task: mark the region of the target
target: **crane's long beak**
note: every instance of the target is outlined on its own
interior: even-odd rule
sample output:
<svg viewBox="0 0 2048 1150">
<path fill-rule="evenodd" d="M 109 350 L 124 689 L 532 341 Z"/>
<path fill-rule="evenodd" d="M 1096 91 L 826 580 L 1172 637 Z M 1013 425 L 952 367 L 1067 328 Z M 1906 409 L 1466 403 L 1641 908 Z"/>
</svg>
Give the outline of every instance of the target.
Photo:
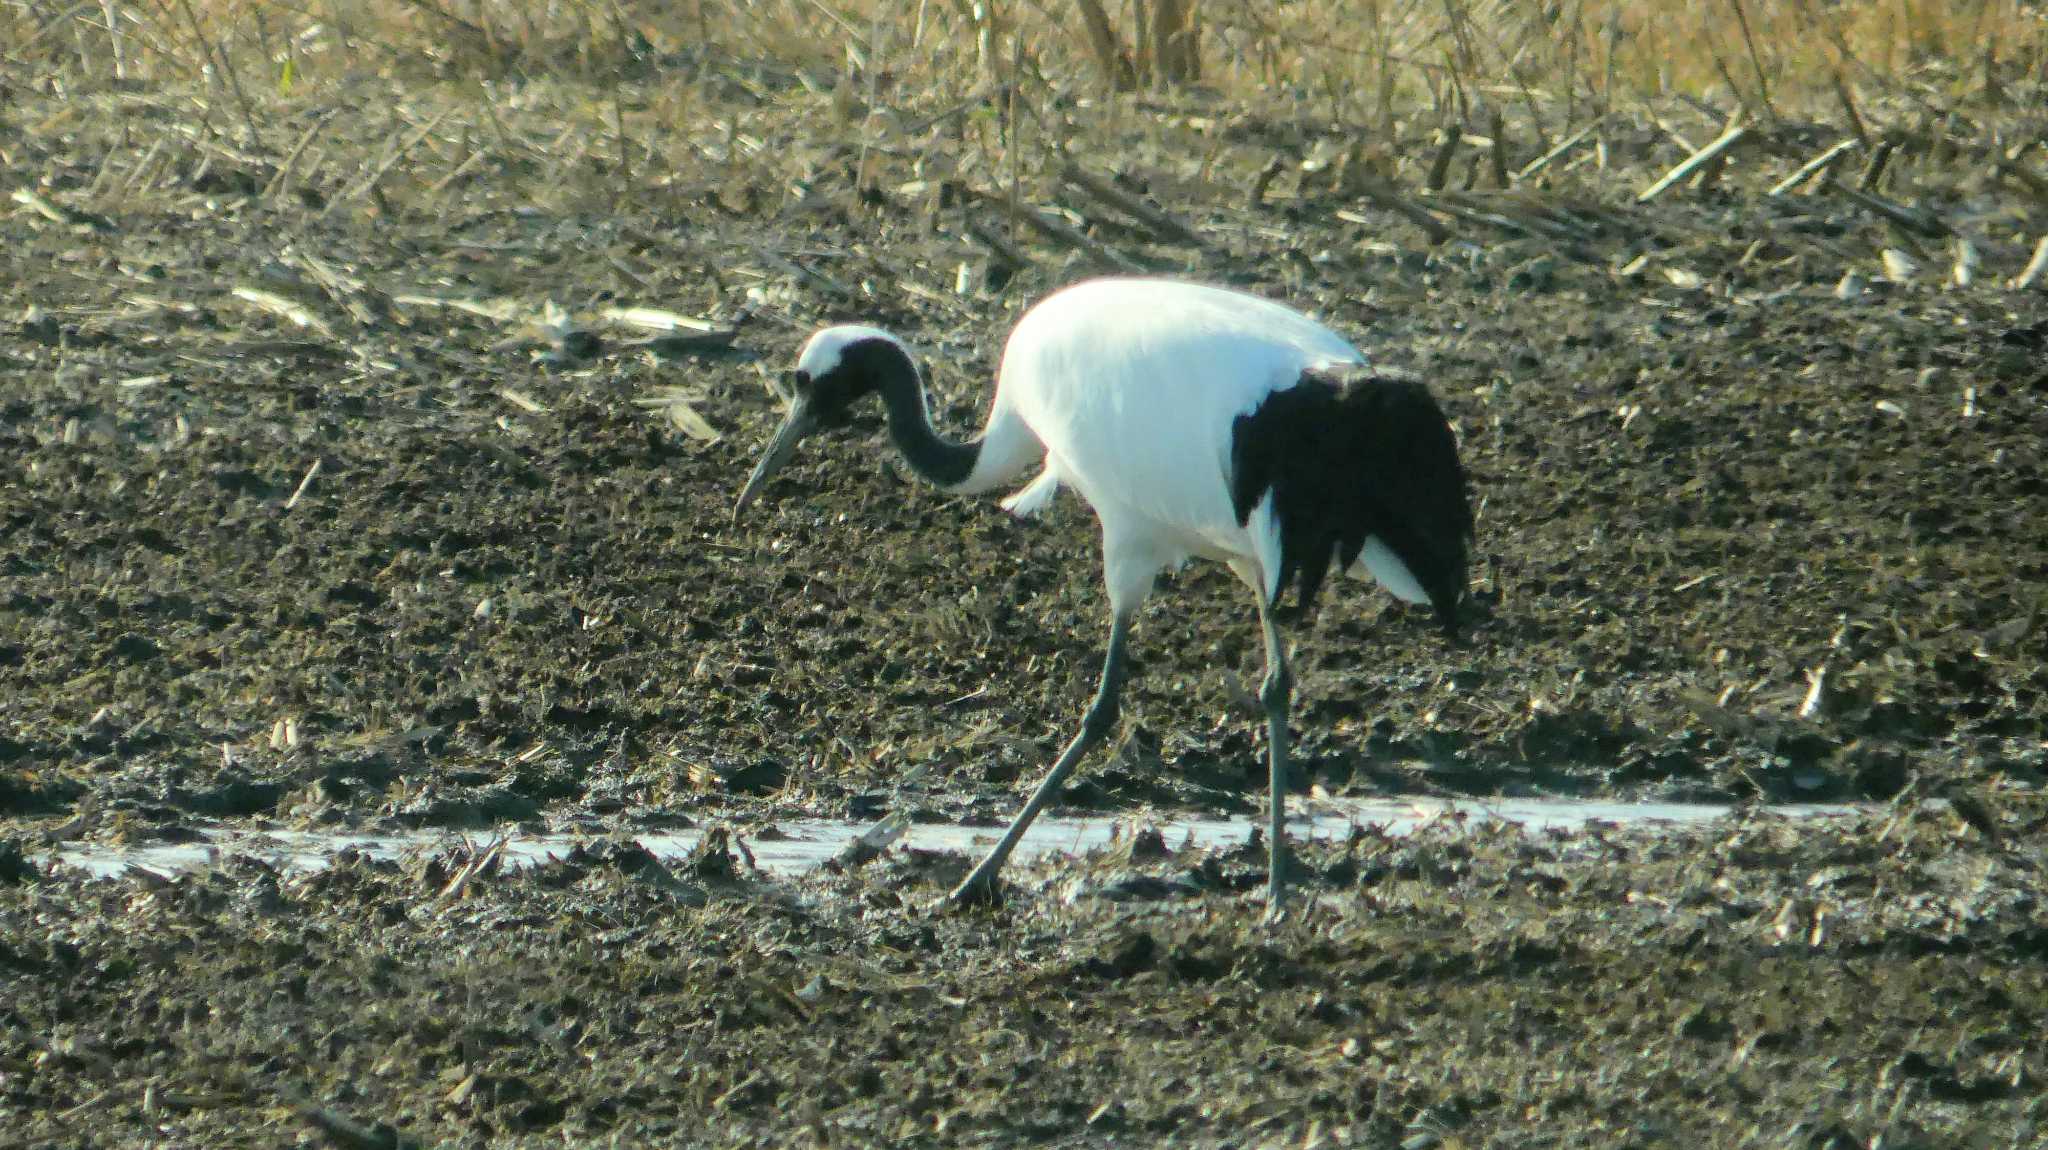
<svg viewBox="0 0 2048 1150">
<path fill-rule="evenodd" d="M 792 407 L 752 471 L 734 506 L 733 513 L 735 521 L 772 476 L 790 460 L 798 443 L 815 428 L 815 420 L 804 403 L 796 402 Z"/>
</svg>

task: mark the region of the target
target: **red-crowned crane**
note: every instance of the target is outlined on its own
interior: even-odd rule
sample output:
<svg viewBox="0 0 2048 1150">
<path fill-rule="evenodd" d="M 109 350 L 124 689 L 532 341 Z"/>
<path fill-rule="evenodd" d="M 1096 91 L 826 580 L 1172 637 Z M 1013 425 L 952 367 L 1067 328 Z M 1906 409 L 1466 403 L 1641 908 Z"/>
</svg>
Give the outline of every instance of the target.
<svg viewBox="0 0 2048 1150">
<path fill-rule="evenodd" d="M 1112 278 L 1082 282 L 1051 295 L 1024 314 L 1007 343 L 990 414 L 979 438 L 959 444 L 934 433 L 916 360 L 896 336 L 868 326 L 834 326 L 815 333 L 797 359 L 790 410 L 737 498 L 735 519 L 808 434 L 842 422 L 850 407 L 872 394 L 881 398 L 893 440 L 913 471 L 951 493 L 975 494 L 1011 481 L 1042 460 L 1040 475 L 1003 505 L 1022 516 L 1040 510 L 1064 483 L 1080 492 L 1099 517 L 1111 627 L 1098 690 L 1077 733 L 998 842 L 950 896 L 957 903 L 990 898 L 1002 863 L 1084 754 L 1112 729 L 1118 717 L 1129 623 L 1161 572 L 1196 557 L 1224 561 L 1253 592 L 1264 637 L 1267 668 L 1259 696 L 1268 722 L 1270 793 L 1268 909 L 1281 908 L 1285 885 L 1283 827 L 1291 677 L 1275 611 L 1290 584 L 1306 612 L 1331 568 L 1371 576 L 1402 601 L 1431 604 L 1442 627 L 1454 635 L 1473 527 L 1465 477 L 1448 420 L 1425 385 L 1373 375 L 1359 351 L 1331 330 L 1286 306 L 1233 290 L 1162 279 Z"/>
</svg>

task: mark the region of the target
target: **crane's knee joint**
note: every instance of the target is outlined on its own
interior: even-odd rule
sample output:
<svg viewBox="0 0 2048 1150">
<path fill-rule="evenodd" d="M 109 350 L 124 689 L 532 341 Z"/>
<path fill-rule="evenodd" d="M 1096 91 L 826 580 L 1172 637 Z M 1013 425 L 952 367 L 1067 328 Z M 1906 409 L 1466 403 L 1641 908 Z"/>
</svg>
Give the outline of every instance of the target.
<svg viewBox="0 0 2048 1150">
<path fill-rule="evenodd" d="M 1259 697 L 1262 704 L 1268 711 L 1284 710 L 1290 702 L 1293 683 L 1291 672 L 1283 665 L 1270 667 L 1262 683 Z"/>
<path fill-rule="evenodd" d="M 1091 740 L 1101 739 L 1110 733 L 1117 723 L 1120 716 L 1120 702 L 1115 698 L 1098 698 L 1090 707 L 1084 717 L 1082 727 L 1084 736 Z"/>
</svg>

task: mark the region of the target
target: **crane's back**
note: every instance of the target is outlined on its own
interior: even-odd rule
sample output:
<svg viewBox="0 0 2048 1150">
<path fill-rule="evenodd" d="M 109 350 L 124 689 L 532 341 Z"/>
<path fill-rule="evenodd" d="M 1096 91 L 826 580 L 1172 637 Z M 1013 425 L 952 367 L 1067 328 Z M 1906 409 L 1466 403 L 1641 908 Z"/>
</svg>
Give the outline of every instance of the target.
<svg viewBox="0 0 2048 1150">
<path fill-rule="evenodd" d="M 1336 332 L 1281 304 L 1229 289 L 1177 281 L 1117 278 L 1086 281 L 1053 294 L 1028 311 L 1014 330 L 1006 348 L 1002 375 L 1028 376 L 1049 396 L 1066 386 L 1083 387 L 1095 395 L 1110 389 L 1135 399 L 1156 394 L 1189 399 L 1188 391 L 1262 396 L 1280 379 L 1316 365 L 1362 362 L 1361 354 Z"/>
<path fill-rule="evenodd" d="M 1447 627 L 1462 586 L 1471 518 L 1453 436 L 1441 410 L 1423 385 L 1358 374 L 1365 357 L 1337 333 L 1283 305 L 1226 289 L 1164 280 L 1107 279 L 1084 282 L 1050 296 L 1022 317 L 1006 348 L 996 405 L 1021 417 L 1047 449 L 1049 473 L 1079 490 L 1101 518 L 1106 537 L 1168 565 L 1190 555 L 1251 562 L 1271 595 L 1298 576 L 1304 604 L 1312 600 L 1327 566 L 1352 569 L 1361 557 L 1397 596 L 1434 602 Z"/>
<path fill-rule="evenodd" d="M 1337 334 L 1287 307 L 1228 289 L 1165 280 L 1105 279 L 1084 282 L 1047 297 L 1018 322 L 1004 353 L 997 403 L 1009 406 L 1031 426 L 1062 475 L 1102 513 L 1110 508 L 1200 540 L 1193 553 L 1215 555 L 1239 529 L 1231 505 L 1228 478 L 1233 423 L 1275 391 L 1296 385 L 1306 369 L 1362 361 L 1359 352 Z"/>
</svg>

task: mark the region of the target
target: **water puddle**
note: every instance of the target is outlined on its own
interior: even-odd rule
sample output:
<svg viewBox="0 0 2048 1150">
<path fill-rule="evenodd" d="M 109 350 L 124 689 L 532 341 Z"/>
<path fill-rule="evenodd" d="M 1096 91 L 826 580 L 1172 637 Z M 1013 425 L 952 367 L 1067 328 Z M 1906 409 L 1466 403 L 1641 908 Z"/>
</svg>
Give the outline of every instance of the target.
<svg viewBox="0 0 2048 1150">
<path fill-rule="evenodd" d="M 201 827 L 196 841 L 118 846 L 66 844 L 50 854 L 54 860 L 104 878 L 120 875 L 131 865 L 166 875 L 196 869 L 225 854 L 249 854 L 285 871 L 323 868 L 335 853 L 350 849 L 380 860 L 446 848 L 465 839 L 479 843 L 496 840 L 495 832 L 431 831 L 376 833 Z M 1291 809 L 1288 824 L 1290 838 L 1342 839 L 1356 826 L 1374 825 L 1391 834 L 1406 834 L 1433 820 L 1460 815 L 1468 824 L 1489 821 L 1516 823 L 1528 829 L 1576 829 L 1592 822 L 1639 826 L 1699 824 L 1725 816 L 1734 808 L 1720 805 L 1532 799 L 1482 801 L 1351 799 L 1314 801 Z M 794 819 L 739 833 L 758 866 L 771 874 L 799 875 L 834 857 L 864 835 L 874 844 L 979 855 L 1002 828 L 935 824 L 858 824 L 845 821 Z M 1080 854 L 1106 845 L 1137 826 L 1156 826 L 1170 846 L 1227 847 L 1243 844 L 1259 821 L 1246 817 L 1152 817 L 1124 814 L 1081 817 L 1041 816 L 1012 856 L 1021 861 L 1052 853 Z M 514 831 L 502 849 L 502 863 L 512 866 L 532 865 L 611 835 L 557 833 L 525 834 Z M 689 853 L 704 832 L 624 833 L 664 860 Z M 1870 808 L 1853 804 L 1790 804 L 1760 808 L 1764 813 L 1787 818 L 1844 817 Z"/>
</svg>

